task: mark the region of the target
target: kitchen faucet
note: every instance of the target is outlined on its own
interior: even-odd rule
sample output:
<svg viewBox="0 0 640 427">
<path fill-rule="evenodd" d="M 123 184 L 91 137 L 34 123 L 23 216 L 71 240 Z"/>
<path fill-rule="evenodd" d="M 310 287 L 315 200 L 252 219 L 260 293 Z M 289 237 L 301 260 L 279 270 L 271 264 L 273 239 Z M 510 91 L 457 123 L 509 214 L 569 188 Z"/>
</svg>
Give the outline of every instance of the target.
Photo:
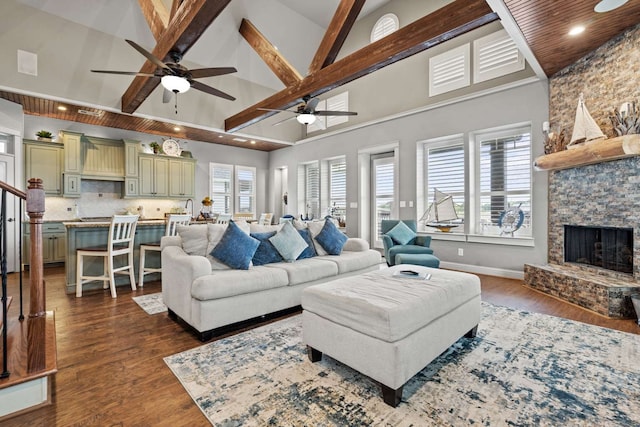
<svg viewBox="0 0 640 427">
<path fill-rule="evenodd" d="M 185 207 L 186 213 L 189 213 L 193 219 L 193 203 L 194 203 L 192 199 L 190 198 L 188 198 L 185 204 Z M 188 210 L 189 204 L 190 201 L 191 203 L 191 211 Z"/>
</svg>

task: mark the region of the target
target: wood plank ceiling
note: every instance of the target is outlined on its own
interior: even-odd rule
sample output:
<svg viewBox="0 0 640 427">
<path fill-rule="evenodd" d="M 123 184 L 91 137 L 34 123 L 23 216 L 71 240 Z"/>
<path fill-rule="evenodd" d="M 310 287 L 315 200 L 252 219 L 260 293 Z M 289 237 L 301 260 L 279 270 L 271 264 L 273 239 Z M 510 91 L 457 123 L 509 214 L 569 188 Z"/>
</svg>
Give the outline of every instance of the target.
<svg viewBox="0 0 640 427">
<path fill-rule="evenodd" d="M 567 66 L 573 63 L 627 29 L 640 23 L 640 0 L 631 0 L 617 9 L 604 13 L 598 13 L 593 10 L 599 0 L 562 1 L 554 0 L 503 0 L 524 36 L 527 42 L 547 76 L 550 77 Z M 585 32 L 577 36 L 568 36 L 569 29 L 578 24 L 586 26 Z"/>
<path fill-rule="evenodd" d="M 193 127 L 184 126 L 180 125 L 180 130 L 173 129 L 176 125 L 172 123 L 91 108 L 7 91 L 0 91 L 0 98 L 22 105 L 25 114 L 39 116 L 100 126 L 111 127 L 160 136 L 164 138 L 183 139 L 213 143 L 262 151 L 272 151 L 290 145 L 255 138 L 251 139 L 231 134 Z M 35 138 L 35 135 L 27 135 L 26 138 Z M 64 106 L 66 110 L 60 110 L 58 106 Z"/>
</svg>

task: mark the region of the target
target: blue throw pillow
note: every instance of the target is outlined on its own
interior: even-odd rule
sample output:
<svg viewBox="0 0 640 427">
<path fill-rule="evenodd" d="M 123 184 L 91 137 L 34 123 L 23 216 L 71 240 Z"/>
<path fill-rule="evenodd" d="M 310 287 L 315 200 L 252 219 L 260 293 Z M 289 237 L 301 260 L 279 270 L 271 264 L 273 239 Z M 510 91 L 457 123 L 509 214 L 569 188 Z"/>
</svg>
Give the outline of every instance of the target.
<svg viewBox="0 0 640 427">
<path fill-rule="evenodd" d="M 303 238 L 308 246 L 298 257 L 298 260 L 302 259 L 311 258 L 317 256 L 317 254 L 312 239 L 309 229 L 298 230 L 298 232 Z"/>
<path fill-rule="evenodd" d="M 315 238 L 329 255 L 340 255 L 342 249 L 348 238 L 346 235 L 336 228 L 335 224 L 330 220 L 325 220 L 325 223 L 322 229 Z"/>
<path fill-rule="evenodd" d="M 393 228 L 386 233 L 395 243 L 401 245 L 405 245 L 411 242 L 415 238 L 417 234 L 409 227 L 402 221 L 399 221 Z"/>
<path fill-rule="evenodd" d="M 250 236 L 244 232 L 231 220 L 221 240 L 212 251 L 211 255 L 232 268 L 239 269 L 248 270 L 252 259 L 260 243 L 260 241 Z"/>
<path fill-rule="evenodd" d="M 282 262 L 284 260 L 273 245 L 268 239 L 276 234 L 275 230 L 273 232 L 255 233 L 251 233 L 250 236 L 260 241 L 260 243 L 252 259 L 253 265 L 256 266 L 272 263 Z"/>
<path fill-rule="evenodd" d="M 302 252 L 307 249 L 308 245 L 303 238 L 297 231 L 290 222 L 285 222 L 281 229 L 273 236 L 269 240 L 277 250 L 285 261 L 290 262 L 295 261 Z"/>
</svg>

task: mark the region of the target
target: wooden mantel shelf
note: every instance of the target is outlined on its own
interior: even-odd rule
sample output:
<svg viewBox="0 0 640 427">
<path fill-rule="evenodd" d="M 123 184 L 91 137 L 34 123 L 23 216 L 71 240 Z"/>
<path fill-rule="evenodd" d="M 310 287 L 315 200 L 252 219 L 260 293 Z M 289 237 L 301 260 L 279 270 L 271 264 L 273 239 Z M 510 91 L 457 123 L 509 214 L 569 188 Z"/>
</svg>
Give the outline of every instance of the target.
<svg viewBox="0 0 640 427">
<path fill-rule="evenodd" d="M 609 139 L 586 143 L 574 148 L 541 156 L 534 160 L 534 167 L 538 170 L 555 170 L 564 169 L 610 161 L 640 155 L 640 134 L 632 134 Z"/>
</svg>

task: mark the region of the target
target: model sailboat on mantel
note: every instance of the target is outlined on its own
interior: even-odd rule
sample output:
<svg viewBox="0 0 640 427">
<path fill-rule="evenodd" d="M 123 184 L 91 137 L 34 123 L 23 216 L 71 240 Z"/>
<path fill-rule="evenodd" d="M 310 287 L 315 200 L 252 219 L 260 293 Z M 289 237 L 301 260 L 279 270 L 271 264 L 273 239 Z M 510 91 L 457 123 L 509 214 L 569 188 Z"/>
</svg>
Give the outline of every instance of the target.
<svg viewBox="0 0 640 427">
<path fill-rule="evenodd" d="M 434 189 L 434 199 L 427 210 L 420 219 L 419 221 L 424 223 L 424 225 L 438 229 L 443 232 L 450 232 L 453 227 L 458 227 L 460 219 L 456 212 L 452 196 L 442 192 L 435 188 Z M 453 221 L 459 221 L 457 223 Z"/>
<path fill-rule="evenodd" d="M 580 93 L 575 119 L 572 136 L 567 148 L 574 148 L 578 146 L 578 144 L 601 139 L 606 139 L 606 137 L 590 114 L 585 105 L 583 93 Z"/>
</svg>

